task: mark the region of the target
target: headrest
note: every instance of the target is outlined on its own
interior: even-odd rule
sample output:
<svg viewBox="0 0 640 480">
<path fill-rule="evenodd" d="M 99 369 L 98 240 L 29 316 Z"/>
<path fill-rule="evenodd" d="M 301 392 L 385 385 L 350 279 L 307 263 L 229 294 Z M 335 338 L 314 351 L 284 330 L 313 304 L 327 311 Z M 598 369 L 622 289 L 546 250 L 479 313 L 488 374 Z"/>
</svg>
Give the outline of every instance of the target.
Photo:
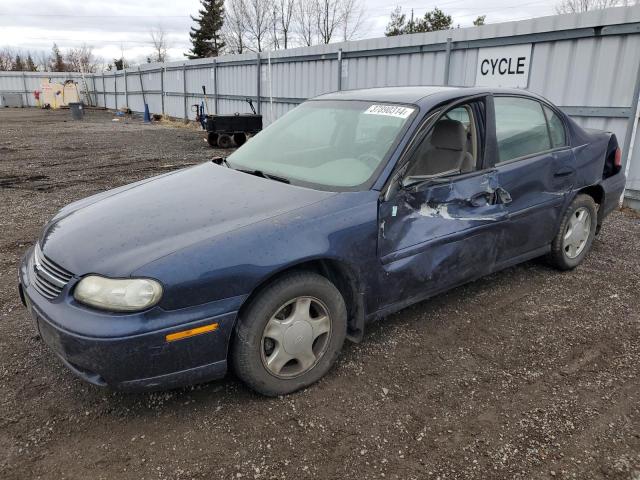
<svg viewBox="0 0 640 480">
<path fill-rule="evenodd" d="M 432 145 L 436 148 L 459 151 L 465 150 L 466 144 L 466 132 L 462 123 L 455 120 L 443 119 L 438 121 L 435 125 L 431 141 Z"/>
</svg>

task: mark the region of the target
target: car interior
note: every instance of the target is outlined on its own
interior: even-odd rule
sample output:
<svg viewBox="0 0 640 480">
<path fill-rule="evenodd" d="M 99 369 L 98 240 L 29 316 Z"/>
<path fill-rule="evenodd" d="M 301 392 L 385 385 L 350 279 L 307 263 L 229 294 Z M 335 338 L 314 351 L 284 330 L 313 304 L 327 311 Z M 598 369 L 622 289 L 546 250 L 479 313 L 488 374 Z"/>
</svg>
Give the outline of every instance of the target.
<svg viewBox="0 0 640 480">
<path fill-rule="evenodd" d="M 405 180 L 427 179 L 427 178 L 465 173 L 475 170 L 477 159 L 477 134 L 472 109 L 465 105 L 451 110 L 441 117 L 426 136 L 413 154 Z"/>
</svg>

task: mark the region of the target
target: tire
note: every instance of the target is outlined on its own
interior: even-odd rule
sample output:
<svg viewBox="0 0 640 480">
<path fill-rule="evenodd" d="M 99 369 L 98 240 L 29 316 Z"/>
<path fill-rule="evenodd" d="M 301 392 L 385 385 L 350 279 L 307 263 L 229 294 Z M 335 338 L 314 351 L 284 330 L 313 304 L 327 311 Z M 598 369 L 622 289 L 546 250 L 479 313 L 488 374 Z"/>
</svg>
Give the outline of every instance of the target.
<svg viewBox="0 0 640 480">
<path fill-rule="evenodd" d="M 230 148 L 233 146 L 233 142 L 231 136 L 226 134 L 220 134 L 218 137 L 217 141 L 217 145 L 221 148 L 228 149 L 226 148 Z"/>
<path fill-rule="evenodd" d="M 209 132 L 207 136 L 207 141 L 209 145 L 213 148 L 217 148 L 218 144 L 218 134 L 213 132 Z"/>
<path fill-rule="evenodd" d="M 275 396 L 291 393 L 314 383 L 326 374 L 338 357 L 346 337 L 347 325 L 347 312 L 343 297 L 334 285 L 323 276 L 310 272 L 295 272 L 287 275 L 270 284 L 254 298 L 240 316 L 232 343 L 231 362 L 236 375 L 253 390 L 267 396 Z M 304 352 L 290 354 L 285 348 L 293 351 L 297 348 Z M 302 312 L 311 312 L 307 322 Z M 314 337 L 316 333 L 327 328 L 329 330 Z M 314 360 L 311 364 L 309 350 Z M 306 307 L 307 299 L 310 307 Z M 323 328 L 315 328 L 322 324 Z M 281 337 L 281 341 L 273 340 Z"/>
<path fill-rule="evenodd" d="M 591 196 L 579 193 L 564 213 L 559 229 L 551 244 L 551 251 L 548 257 L 551 265 L 560 270 L 569 270 L 578 266 L 584 259 L 590 250 L 596 233 L 597 225 L 597 205 Z M 585 211 L 589 217 L 579 222 L 579 216 Z M 585 225 L 579 230 L 575 229 L 578 223 Z M 575 235 L 569 231 L 575 231 Z"/>
<path fill-rule="evenodd" d="M 233 135 L 233 139 L 237 147 L 239 147 L 246 143 L 247 137 L 245 133 L 236 133 Z"/>
</svg>

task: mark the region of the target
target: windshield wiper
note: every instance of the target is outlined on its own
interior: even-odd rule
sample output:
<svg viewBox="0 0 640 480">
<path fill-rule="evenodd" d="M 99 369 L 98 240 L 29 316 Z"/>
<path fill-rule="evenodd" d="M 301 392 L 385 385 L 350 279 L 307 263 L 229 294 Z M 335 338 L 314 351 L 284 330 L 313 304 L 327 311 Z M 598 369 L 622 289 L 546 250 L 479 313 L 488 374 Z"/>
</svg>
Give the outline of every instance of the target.
<svg viewBox="0 0 640 480">
<path fill-rule="evenodd" d="M 249 174 L 268 179 L 288 184 L 290 184 L 290 180 L 286 178 L 271 174 L 264 173 L 263 171 L 259 170 L 236 169 L 237 170 Z"/>
<path fill-rule="evenodd" d="M 253 170 L 236 168 L 232 167 L 230 163 L 226 159 L 226 157 L 212 157 L 212 162 L 218 165 L 223 165 L 228 168 L 236 170 L 241 172 L 284 183 L 290 184 L 290 180 L 284 177 L 279 176 L 271 174 L 267 174 L 260 170 Z"/>
</svg>

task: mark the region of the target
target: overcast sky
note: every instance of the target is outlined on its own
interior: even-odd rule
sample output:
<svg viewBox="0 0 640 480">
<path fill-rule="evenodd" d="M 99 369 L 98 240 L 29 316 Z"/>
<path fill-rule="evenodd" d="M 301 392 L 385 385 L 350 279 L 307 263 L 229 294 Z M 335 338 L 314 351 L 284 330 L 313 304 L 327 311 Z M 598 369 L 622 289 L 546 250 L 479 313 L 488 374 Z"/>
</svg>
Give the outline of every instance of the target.
<svg viewBox="0 0 640 480">
<path fill-rule="evenodd" d="M 140 61 L 150 53 L 149 31 L 160 26 L 169 33 L 170 58 L 175 60 L 182 59 L 189 46 L 188 32 L 192 22 L 189 15 L 197 15 L 199 0 L 0 0 L 0 47 L 11 47 L 24 50 L 49 50 L 55 41 L 62 50 L 84 44 L 94 47 L 95 54 L 108 60 L 119 57 L 122 49 L 126 58 Z M 453 17 L 455 26 L 471 26 L 474 19 L 479 15 L 487 15 L 486 23 L 493 23 L 530 18 L 537 16 L 552 15 L 559 0 L 522 0 L 516 3 L 512 0 L 445 0 L 437 2 L 406 1 L 401 3 L 388 0 L 361 0 L 366 7 L 366 24 L 359 38 L 382 37 L 391 12 L 399 3 L 407 14 L 413 9 L 418 16 L 437 6 Z"/>
</svg>

